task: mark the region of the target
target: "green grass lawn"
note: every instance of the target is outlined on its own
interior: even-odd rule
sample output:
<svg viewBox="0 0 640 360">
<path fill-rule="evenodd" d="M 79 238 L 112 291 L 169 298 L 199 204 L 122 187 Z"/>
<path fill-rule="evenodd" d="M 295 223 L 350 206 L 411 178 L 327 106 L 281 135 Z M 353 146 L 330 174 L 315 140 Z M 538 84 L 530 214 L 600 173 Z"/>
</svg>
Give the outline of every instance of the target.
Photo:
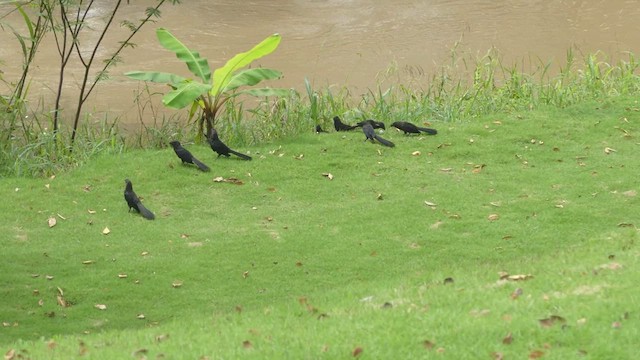
<svg viewBox="0 0 640 360">
<path fill-rule="evenodd" d="M 395 149 L 364 142 L 362 132 L 313 134 L 239 150 L 252 153 L 253 161 L 219 158 L 206 146 L 184 145 L 213 169 L 209 174 L 181 164 L 171 148 L 98 157 L 80 168 L 45 179 L 7 178 L 0 180 L 2 251 L 0 291 L 0 347 L 6 358 L 167 359 L 231 359 L 235 358 L 304 359 L 402 359 L 425 358 L 470 359 L 635 359 L 640 333 L 639 249 L 637 242 L 640 106 L 634 98 L 618 98 L 560 109 L 553 108 L 485 117 L 471 122 L 433 124 L 440 132 L 435 136 L 406 136 L 389 128 L 382 136 L 397 143 Z M 124 178 L 130 178 L 143 203 L 157 215 L 154 222 L 128 212 L 123 196 Z M 240 179 L 242 185 L 213 181 L 217 177 Z M 48 218 L 56 218 L 56 226 L 48 227 Z"/>
</svg>

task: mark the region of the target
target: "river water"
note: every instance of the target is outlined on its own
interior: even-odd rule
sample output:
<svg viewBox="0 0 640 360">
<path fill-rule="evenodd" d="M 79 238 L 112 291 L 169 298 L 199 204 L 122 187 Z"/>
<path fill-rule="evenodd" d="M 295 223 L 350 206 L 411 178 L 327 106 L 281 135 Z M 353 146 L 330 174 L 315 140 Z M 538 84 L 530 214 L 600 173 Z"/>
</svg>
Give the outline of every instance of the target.
<svg viewBox="0 0 640 360">
<path fill-rule="evenodd" d="M 270 34 L 277 32 L 283 36 L 280 47 L 272 54 L 260 60 L 255 64 L 282 70 L 285 77 L 269 85 L 295 88 L 304 91 L 304 78 L 309 79 L 316 89 L 331 86 L 348 86 L 354 94 L 366 92 L 367 88 L 375 88 L 380 74 L 393 64 L 399 69 L 413 69 L 411 73 L 429 74 L 451 59 L 452 48 L 457 45 L 456 52 L 479 57 L 495 47 L 506 64 L 532 59 L 553 63 L 556 68 L 563 64 L 568 49 L 574 49 L 578 56 L 600 50 L 616 59 L 628 51 L 640 54 L 640 1 L 620 0 L 497 0 L 475 1 L 451 0 L 280 0 L 276 1 L 198 0 L 183 0 L 181 5 L 164 7 L 158 22 L 147 27 L 132 40 L 139 46 L 122 53 L 124 62 L 111 71 L 112 78 L 97 87 L 87 108 L 98 116 L 107 112 L 111 117 L 120 116 L 124 122 L 138 122 L 138 117 L 134 97 L 142 84 L 125 78 L 122 73 L 132 70 L 156 70 L 174 72 L 189 76 L 185 67 L 173 54 L 160 46 L 155 36 L 155 27 L 165 27 L 190 47 L 209 59 L 212 69 L 220 66 L 236 53 L 247 50 Z M 39 98 L 52 103 L 59 63 L 53 39 L 48 37 L 43 43 L 34 69 L 30 97 L 34 104 Z M 0 69 L 5 80 L 16 80 L 21 67 L 19 46 L 8 27 L 0 33 Z M 77 96 L 75 92 L 81 77 L 80 67 L 72 62 L 65 86 L 64 108 L 71 113 Z M 143 9 L 156 2 L 149 0 L 136 0 L 123 7 L 117 20 L 142 18 Z M 98 29 L 104 22 L 104 17 L 116 1 L 98 0 L 89 18 L 89 25 Z M 116 26 L 103 43 L 111 47 L 122 38 L 124 31 Z M 20 17 L 15 13 L 4 17 L 1 21 L 12 25 L 21 32 L 25 30 Z M 97 32 L 83 38 L 82 49 L 88 49 L 89 40 L 96 38 Z M 0 4 L 0 16 L 5 14 L 13 7 Z M 105 49 L 97 53 L 103 57 L 110 52 Z M 6 88 L 0 86 L 0 94 L 6 94 Z M 157 86 L 155 90 L 164 91 L 165 87 Z"/>
</svg>

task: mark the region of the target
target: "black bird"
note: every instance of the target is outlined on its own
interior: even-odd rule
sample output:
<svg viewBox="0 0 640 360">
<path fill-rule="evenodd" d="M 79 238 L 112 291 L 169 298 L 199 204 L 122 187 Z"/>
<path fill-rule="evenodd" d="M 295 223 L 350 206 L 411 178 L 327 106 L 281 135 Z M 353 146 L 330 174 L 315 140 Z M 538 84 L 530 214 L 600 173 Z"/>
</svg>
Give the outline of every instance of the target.
<svg viewBox="0 0 640 360">
<path fill-rule="evenodd" d="M 368 123 L 365 123 L 362 127 L 362 129 L 366 137 L 365 141 L 370 140 L 375 143 L 374 139 L 381 143 L 381 144 L 389 147 L 393 147 L 396 145 L 395 144 L 377 135 L 372 125 Z"/>
<path fill-rule="evenodd" d="M 398 122 L 394 122 L 391 126 L 403 131 L 405 135 L 411 133 L 420 134 L 418 133 L 424 132 L 428 134 L 429 135 L 436 135 L 438 130 L 430 128 L 420 127 L 419 127 L 409 122 L 399 121 Z"/>
<path fill-rule="evenodd" d="M 173 148 L 176 154 L 181 160 L 183 164 L 186 163 L 194 164 L 201 170 L 205 172 L 211 170 L 208 166 L 196 159 L 188 150 L 181 146 L 180 141 L 171 141 L 170 144 Z"/>
<path fill-rule="evenodd" d="M 376 121 L 371 119 L 367 119 L 367 120 L 357 123 L 356 126 L 361 127 L 365 124 L 367 123 L 371 124 L 374 129 L 383 128 L 381 129 L 386 129 L 385 124 L 382 122 Z"/>
<path fill-rule="evenodd" d="M 132 208 L 139 212 L 143 217 L 149 220 L 154 220 L 155 216 L 151 211 L 144 207 L 140 200 L 136 194 L 133 190 L 132 184 L 129 179 L 125 179 L 126 186 L 124 193 L 124 197 L 129 207 L 130 212 Z"/>
<path fill-rule="evenodd" d="M 341 119 L 337 116 L 336 115 L 333 119 L 334 123 L 334 128 L 335 126 L 336 131 L 349 131 L 354 129 L 357 128 L 357 125 L 349 125 L 342 123 Z"/>
<path fill-rule="evenodd" d="M 316 125 L 315 130 L 316 133 L 325 133 L 328 131 L 323 130 L 320 125 Z"/>
<path fill-rule="evenodd" d="M 249 156 L 238 152 L 231 149 L 225 144 L 220 140 L 217 131 L 213 128 L 212 128 L 208 137 L 208 140 L 212 150 L 218 153 L 218 158 L 222 155 L 228 157 L 233 154 L 245 160 L 249 160 L 253 159 Z"/>
</svg>

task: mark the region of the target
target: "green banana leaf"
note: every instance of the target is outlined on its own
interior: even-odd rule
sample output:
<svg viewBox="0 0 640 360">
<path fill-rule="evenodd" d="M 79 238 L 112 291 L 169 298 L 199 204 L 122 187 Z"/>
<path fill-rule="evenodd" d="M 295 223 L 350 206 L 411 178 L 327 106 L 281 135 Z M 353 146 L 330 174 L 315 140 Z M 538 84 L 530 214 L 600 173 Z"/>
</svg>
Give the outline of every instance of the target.
<svg viewBox="0 0 640 360">
<path fill-rule="evenodd" d="M 248 65 L 255 60 L 267 55 L 274 51 L 279 45 L 281 38 L 280 34 L 273 34 L 247 52 L 237 54 L 222 67 L 215 70 L 213 76 L 213 87 L 210 92 L 211 95 L 216 96 L 224 91 L 231 80 L 234 72 Z"/>
<path fill-rule="evenodd" d="M 221 91 L 222 93 L 234 90 L 239 87 L 244 86 L 252 86 L 257 84 L 264 80 L 270 80 L 277 79 L 282 77 L 282 73 L 276 70 L 263 68 L 256 68 L 254 69 L 249 69 L 239 72 L 233 76 L 225 88 Z"/>
<path fill-rule="evenodd" d="M 176 109 L 181 109 L 192 103 L 202 95 L 206 93 L 211 89 L 211 85 L 193 81 L 188 81 L 177 84 L 175 89 L 169 92 L 163 96 L 162 101 L 165 106 Z"/>
<path fill-rule="evenodd" d="M 191 72 L 205 83 L 211 83 L 211 71 L 207 59 L 200 57 L 199 52 L 192 51 L 176 38 L 167 30 L 163 28 L 158 28 L 156 32 L 159 41 L 162 46 L 171 51 L 174 52 L 179 59 L 185 62 L 188 68 Z"/>
<path fill-rule="evenodd" d="M 176 85 L 184 81 L 188 80 L 176 74 L 162 72 L 144 71 L 132 71 L 124 74 L 126 76 L 133 79 L 145 81 L 149 81 L 157 83 L 166 83 Z"/>
</svg>

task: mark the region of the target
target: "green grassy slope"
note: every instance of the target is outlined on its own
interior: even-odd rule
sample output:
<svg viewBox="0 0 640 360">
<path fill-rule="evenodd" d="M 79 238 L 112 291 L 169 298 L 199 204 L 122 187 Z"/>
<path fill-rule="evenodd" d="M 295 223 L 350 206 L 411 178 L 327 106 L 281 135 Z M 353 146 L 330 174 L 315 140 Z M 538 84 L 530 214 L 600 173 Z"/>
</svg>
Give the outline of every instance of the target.
<svg viewBox="0 0 640 360">
<path fill-rule="evenodd" d="M 407 137 L 389 128 L 383 136 L 397 143 L 393 149 L 363 142 L 362 132 L 312 134 L 248 149 L 255 160 L 217 159 L 208 147 L 187 147 L 213 170 L 208 174 L 180 165 L 172 150 L 136 152 L 97 158 L 89 164 L 51 179 L 1 179 L 0 184 L 4 260 L 0 264 L 0 341 L 3 350 L 34 358 L 107 358 L 240 358 L 415 358 L 443 356 L 456 359 L 543 356 L 547 358 L 630 358 L 639 332 L 637 309 L 640 304 L 637 235 L 638 106 L 636 100 L 624 98 L 572 107 L 492 116 L 469 123 L 437 124 L 438 136 Z M 125 177 L 132 180 L 134 189 L 158 218 L 149 222 L 128 211 L 122 195 Z M 512 275 L 533 275 L 525 280 L 499 280 L 501 270 Z M 217 176 L 242 180 L 242 185 L 212 181 Z M 58 221 L 51 229 L 46 222 L 50 216 Z"/>
</svg>

